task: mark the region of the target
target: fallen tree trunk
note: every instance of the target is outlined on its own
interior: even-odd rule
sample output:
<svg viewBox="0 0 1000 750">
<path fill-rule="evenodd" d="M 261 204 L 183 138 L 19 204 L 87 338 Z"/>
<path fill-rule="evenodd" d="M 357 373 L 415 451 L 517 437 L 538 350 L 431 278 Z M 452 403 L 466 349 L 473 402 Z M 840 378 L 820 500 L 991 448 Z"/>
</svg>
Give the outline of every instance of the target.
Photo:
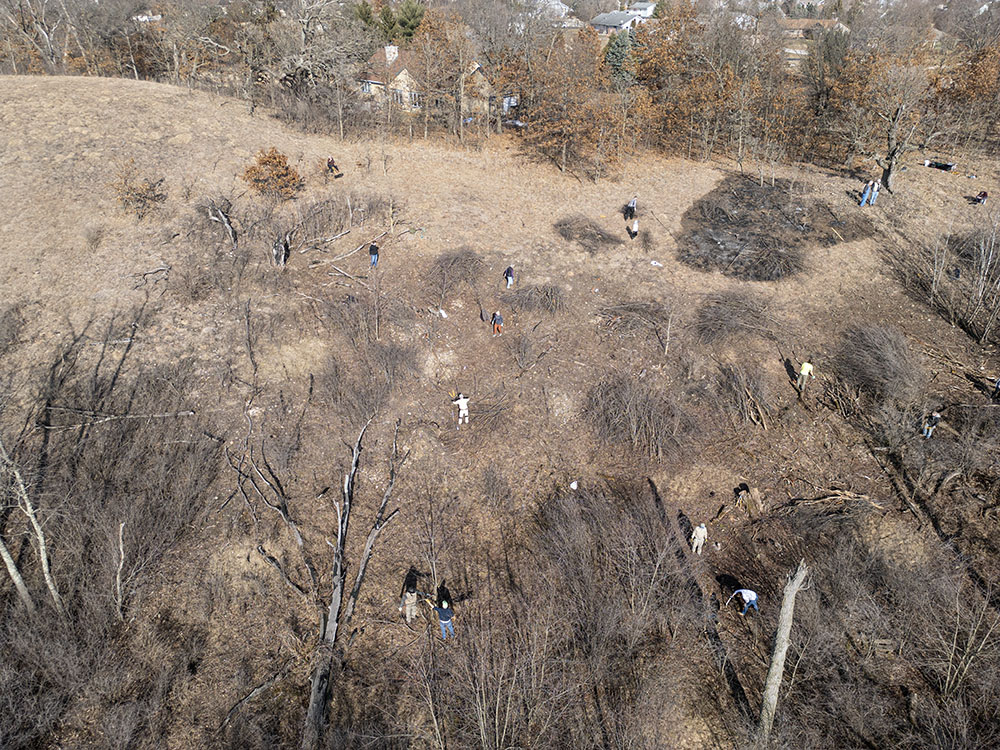
<svg viewBox="0 0 1000 750">
<path fill-rule="evenodd" d="M 804 561 L 800 561 L 795 575 L 786 582 L 779 617 L 774 649 L 765 683 L 760 718 L 759 735 L 765 742 L 769 736 L 774 721 L 785 659 L 790 642 L 790 633 L 793 621 L 795 598 L 809 572 Z"/>
</svg>

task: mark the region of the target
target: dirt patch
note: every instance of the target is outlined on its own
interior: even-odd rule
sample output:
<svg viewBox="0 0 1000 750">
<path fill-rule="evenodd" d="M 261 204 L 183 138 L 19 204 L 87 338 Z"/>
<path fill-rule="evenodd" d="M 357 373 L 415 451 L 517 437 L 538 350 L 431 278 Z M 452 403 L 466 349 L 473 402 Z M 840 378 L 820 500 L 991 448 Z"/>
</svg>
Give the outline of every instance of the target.
<svg viewBox="0 0 1000 750">
<path fill-rule="evenodd" d="M 678 260 L 697 268 L 720 271 L 725 275 L 755 281 L 774 281 L 801 273 L 806 268 L 808 247 L 816 245 L 829 246 L 870 236 L 874 232 L 869 220 L 862 216 L 840 216 L 825 203 L 810 197 L 808 190 L 785 179 L 763 185 L 734 174 L 693 205 L 681 218 L 682 233 L 678 240 Z"/>
</svg>

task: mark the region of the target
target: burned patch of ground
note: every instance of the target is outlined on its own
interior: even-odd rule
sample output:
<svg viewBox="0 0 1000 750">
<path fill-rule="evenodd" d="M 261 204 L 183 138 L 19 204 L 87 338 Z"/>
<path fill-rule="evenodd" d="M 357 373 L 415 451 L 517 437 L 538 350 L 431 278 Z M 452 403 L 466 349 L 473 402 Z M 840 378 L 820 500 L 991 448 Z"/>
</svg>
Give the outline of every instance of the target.
<svg viewBox="0 0 1000 750">
<path fill-rule="evenodd" d="M 720 271 L 725 275 L 756 281 L 772 281 L 792 276 L 805 269 L 807 248 L 816 244 L 827 246 L 871 236 L 871 223 L 863 216 L 838 215 L 827 204 L 809 197 L 808 192 L 788 179 L 763 184 L 735 175 L 726 179 L 714 190 L 693 205 L 682 217 L 682 232 L 678 240 L 678 259 L 697 268 Z"/>
</svg>

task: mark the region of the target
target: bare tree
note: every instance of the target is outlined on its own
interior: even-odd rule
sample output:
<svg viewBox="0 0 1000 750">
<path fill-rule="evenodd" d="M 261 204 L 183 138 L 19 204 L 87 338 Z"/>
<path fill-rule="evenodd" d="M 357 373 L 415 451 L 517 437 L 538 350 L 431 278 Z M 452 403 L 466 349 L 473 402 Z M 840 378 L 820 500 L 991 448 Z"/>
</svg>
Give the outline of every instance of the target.
<svg viewBox="0 0 1000 750">
<path fill-rule="evenodd" d="M 765 683 L 760 719 L 759 734 L 766 741 L 772 729 L 786 657 L 790 642 L 790 635 L 794 614 L 795 598 L 802 586 L 809 571 L 804 561 L 800 561 L 795 574 L 785 585 L 773 652 Z"/>
<path fill-rule="evenodd" d="M 370 421 L 361 430 L 353 448 L 350 468 L 343 481 L 341 502 L 337 508 L 339 521 L 332 565 L 332 589 L 327 610 L 320 613 L 319 642 L 315 650 L 309 702 L 301 746 L 302 750 L 312 750 L 319 746 L 326 717 L 332 684 L 337 678 L 343 665 L 344 652 L 355 635 L 351 632 L 345 645 L 342 633 L 348 633 L 365 575 L 379 535 L 398 513 L 398 507 L 387 514 L 387 507 L 393 491 L 397 473 L 410 453 L 400 455 L 397 442 L 399 425 L 397 421 L 389 464 L 389 479 L 357 565 L 358 570 L 352 587 L 345 601 L 345 590 L 347 571 L 346 550 L 351 512 L 353 508 L 356 478 L 360 465 L 362 442 Z M 343 609 L 343 621 L 341 630 L 341 613 Z"/>
</svg>

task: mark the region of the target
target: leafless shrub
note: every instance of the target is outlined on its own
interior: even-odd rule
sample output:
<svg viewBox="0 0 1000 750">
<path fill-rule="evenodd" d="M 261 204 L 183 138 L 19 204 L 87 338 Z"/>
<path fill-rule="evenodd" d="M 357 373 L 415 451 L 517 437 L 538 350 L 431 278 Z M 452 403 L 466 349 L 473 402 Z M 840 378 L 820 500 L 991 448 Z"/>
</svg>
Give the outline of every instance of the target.
<svg viewBox="0 0 1000 750">
<path fill-rule="evenodd" d="M 96 224 L 91 224 L 84 229 L 83 236 L 88 250 L 95 251 L 100 245 L 105 233 L 104 227 Z"/>
<path fill-rule="evenodd" d="M 730 268 L 730 275 L 756 281 L 776 281 L 800 273 L 805 267 L 803 252 L 801 247 L 785 245 L 778 239 L 768 238 L 760 238 L 757 242 L 742 253 Z"/>
<path fill-rule="evenodd" d="M 475 426 L 475 431 L 480 435 L 494 432 L 502 425 L 504 418 L 510 407 L 508 394 L 503 389 L 474 400 L 470 403 L 470 420 Z"/>
<path fill-rule="evenodd" d="M 1000 220 L 995 218 L 966 233 L 944 236 L 931 243 L 892 243 L 883 249 L 888 261 L 904 285 L 919 298 L 925 301 L 953 325 L 958 325 L 981 344 L 995 339 L 1000 321 Z"/>
<path fill-rule="evenodd" d="M 608 442 L 624 445 L 651 458 L 661 459 L 675 452 L 694 428 L 694 421 L 670 395 L 647 382 L 628 375 L 613 372 L 589 389 L 583 411 L 584 416 L 599 438 Z"/>
<path fill-rule="evenodd" d="M 551 349 L 548 342 L 530 333 L 518 333 L 509 337 L 505 336 L 505 346 L 519 369 L 524 372 L 533 368 Z"/>
<path fill-rule="evenodd" d="M 652 336 L 665 353 L 669 348 L 672 330 L 675 323 L 675 315 L 672 304 L 652 301 L 634 301 L 621 303 L 605 307 L 598 311 L 601 326 L 609 332 L 622 337 L 637 336 Z"/>
<path fill-rule="evenodd" d="M 432 296 L 432 303 L 439 307 L 443 307 L 448 300 L 461 284 L 466 283 L 473 286 L 483 267 L 483 261 L 480 255 L 470 248 L 464 247 L 454 251 L 445 253 L 437 257 L 432 264 L 427 276 L 426 284 Z"/>
<path fill-rule="evenodd" d="M 539 311 L 554 314 L 562 310 L 565 306 L 564 294 L 562 288 L 553 284 L 541 284 L 522 287 L 512 292 L 504 294 L 501 298 L 503 305 L 514 310 L 524 312 L 534 312 Z"/>
<path fill-rule="evenodd" d="M 209 274 L 203 268 L 186 268 L 181 270 L 173 277 L 176 283 L 171 285 L 185 303 L 197 303 L 208 299 L 217 288 L 213 283 Z"/>
<path fill-rule="evenodd" d="M 647 254 L 654 252 L 657 248 L 655 237 L 651 231 L 647 229 L 642 229 L 639 233 L 638 238 L 640 247 L 643 252 Z"/>
<path fill-rule="evenodd" d="M 504 477 L 498 472 L 496 468 L 491 465 L 486 467 L 483 474 L 483 496 L 491 508 L 501 508 L 510 504 L 512 497 L 512 491 L 510 485 Z"/>
<path fill-rule="evenodd" d="M 850 328 L 843 335 L 833 361 L 834 368 L 840 378 L 877 400 L 895 400 L 902 404 L 911 403 L 918 400 L 923 386 L 924 377 L 920 360 L 911 350 L 905 336 L 895 327 L 869 325 Z"/>
<path fill-rule="evenodd" d="M 767 314 L 767 303 L 742 290 L 708 295 L 698 310 L 696 320 L 693 327 L 699 339 L 706 343 L 722 342 L 737 336 L 768 336 L 772 335 Z"/>
<path fill-rule="evenodd" d="M 321 398 L 335 405 L 354 422 L 360 424 L 381 410 L 405 378 L 411 377 L 416 370 L 416 359 L 413 349 L 389 342 L 374 341 L 356 348 L 349 361 L 330 360 L 317 379 L 316 388 Z"/>
<path fill-rule="evenodd" d="M 144 218 L 159 205 L 166 201 L 167 195 L 163 188 L 164 178 L 155 178 L 141 175 L 134 159 L 129 159 L 118 168 L 115 178 L 111 185 L 113 191 L 120 204 L 125 211 L 134 215 L 140 220 Z"/>
<path fill-rule="evenodd" d="M 4 307 L 0 313 L 0 356 L 4 355 L 17 344 L 21 332 L 26 322 L 23 303 L 16 303 Z"/>
<path fill-rule="evenodd" d="M 585 251 L 591 254 L 623 244 L 623 239 L 603 228 L 595 222 L 583 216 L 572 216 L 561 219 L 554 224 L 555 231 L 566 241 L 578 243 Z"/>
<path fill-rule="evenodd" d="M 359 290 L 357 294 L 350 294 L 338 300 L 331 301 L 322 307 L 336 329 L 342 332 L 347 342 L 354 347 L 363 347 L 370 343 L 381 340 L 394 325 L 406 319 L 409 310 L 401 303 L 398 293 L 388 286 L 378 285 L 370 289 Z"/>
<path fill-rule="evenodd" d="M 772 406 L 770 393 L 759 367 L 751 364 L 732 363 L 720 365 L 718 382 L 720 395 L 727 407 L 744 425 L 755 424 L 767 429 L 771 416 Z"/>
<path fill-rule="evenodd" d="M 377 194 L 352 194 L 350 198 L 355 224 L 393 224 L 398 220 L 404 209 L 403 202 L 393 195 Z"/>
</svg>

